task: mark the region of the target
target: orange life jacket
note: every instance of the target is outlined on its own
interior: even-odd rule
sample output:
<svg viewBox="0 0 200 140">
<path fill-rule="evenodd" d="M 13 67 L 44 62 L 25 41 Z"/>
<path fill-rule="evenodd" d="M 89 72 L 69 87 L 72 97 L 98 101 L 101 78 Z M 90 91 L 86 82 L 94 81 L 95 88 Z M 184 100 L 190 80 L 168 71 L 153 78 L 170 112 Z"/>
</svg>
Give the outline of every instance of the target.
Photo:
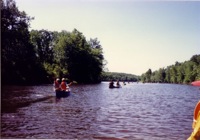
<svg viewBox="0 0 200 140">
<path fill-rule="evenodd" d="M 67 88 L 66 83 L 64 82 L 61 83 L 61 88 L 62 90 L 66 90 Z"/>
</svg>

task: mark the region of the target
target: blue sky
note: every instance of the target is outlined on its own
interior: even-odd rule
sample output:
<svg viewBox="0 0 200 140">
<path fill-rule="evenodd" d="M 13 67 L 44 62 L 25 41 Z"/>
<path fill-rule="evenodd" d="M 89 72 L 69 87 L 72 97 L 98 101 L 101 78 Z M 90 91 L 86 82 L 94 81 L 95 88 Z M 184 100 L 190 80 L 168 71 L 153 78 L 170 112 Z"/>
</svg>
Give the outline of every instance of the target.
<svg viewBox="0 0 200 140">
<path fill-rule="evenodd" d="M 200 2 L 196 1 L 147 1 L 125 0 L 16 0 L 16 4 L 21 11 L 25 11 L 28 15 L 35 18 L 31 23 L 31 29 L 35 29 L 39 30 L 43 29 L 51 31 L 59 31 L 64 30 L 71 31 L 75 28 L 84 34 L 87 40 L 97 37 L 103 48 L 104 56 L 108 63 L 106 66 L 111 72 L 119 72 L 130 73 L 139 75 L 146 72 L 150 67 L 153 71 L 173 64 L 177 61 L 182 62 L 190 59 L 194 54 L 200 54 Z"/>
</svg>

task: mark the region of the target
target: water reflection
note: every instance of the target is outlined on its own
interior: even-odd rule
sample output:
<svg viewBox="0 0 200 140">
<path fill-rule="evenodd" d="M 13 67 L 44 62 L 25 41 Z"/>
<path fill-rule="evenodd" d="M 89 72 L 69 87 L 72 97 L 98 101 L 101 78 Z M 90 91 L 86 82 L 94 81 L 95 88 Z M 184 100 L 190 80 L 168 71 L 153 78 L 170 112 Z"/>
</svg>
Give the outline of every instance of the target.
<svg viewBox="0 0 200 140">
<path fill-rule="evenodd" d="M 53 94 L 51 85 L 38 86 L 32 87 L 26 87 L 22 90 L 17 87 L 13 87 L 13 94 L 18 93 L 20 98 L 24 99 L 28 98 L 32 100 L 48 97 L 47 99 L 31 103 L 27 106 L 20 107 L 14 112 L 10 111 L 10 113 L 3 112 L 1 116 L 2 123 L 1 128 L 1 134 L 2 138 L 42 138 L 85 139 L 106 139 L 110 138 L 115 139 L 132 139 L 137 140 L 141 139 L 168 140 L 186 139 L 192 131 L 191 125 L 192 123 L 192 113 L 196 103 L 200 97 L 198 88 L 190 86 L 184 85 L 154 84 L 140 84 L 134 83 L 128 84 L 119 89 L 108 89 L 108 83 L 100 83 L 102 84 L 88 85 L 76 85 L 71 87 L 71 95 L 66 98 L 56 99 Z M 17 97 L 13 96 L 14 100 Z M 11 97 L 9 101 L 13 100 Z"/>
</svg>

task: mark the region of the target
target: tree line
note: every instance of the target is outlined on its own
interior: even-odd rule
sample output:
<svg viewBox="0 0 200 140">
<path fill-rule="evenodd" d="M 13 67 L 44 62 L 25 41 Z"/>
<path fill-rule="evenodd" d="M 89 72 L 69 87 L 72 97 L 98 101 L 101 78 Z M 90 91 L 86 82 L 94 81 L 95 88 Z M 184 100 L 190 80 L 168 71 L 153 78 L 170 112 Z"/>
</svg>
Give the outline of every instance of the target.
<svg viewBox="0 0 200 140">
<path fill-rule="evenodd" d="M 102 81 L 112 81 L 110 80 L 118 81 L 116 80 L 123 81 L 128 81 L 135 82 L 140 80 L 140 76 L 138 76 L 131 74 L 124 73 L 110 72 L 103 72 L 102 75 Z"/>
<path fill-rule="evenodd" d="M 167 66 L 166 68 L 160 68 L 159 70 L 153 71 L 150 69 L 141 75 L 141 81 L 144 82 L 153 82 L 168 83 L 172 83 L 187 84 L 192 82 L 196 80 L 200 80 L 200 55 L 193 55 L 190 60 L 181 63 L 176 61 L 174 65 Z"/>
<path fill-rule="evenodd" d="M 24 11 L 19 11 L 14 0 L 0 0 L 1 4 L 1 76 L 2 84 L 39 84 L 52 82 L 52 78 L 61 77 L 66 77 L 80 83 L 92 83 L 99 82 L 102 80 L 107 81 L 111 80 L 132 81 L 137 81 L 141 79 L 142 82 L 183 83 L 189 83 L 195 80 L 200 80 L 200 55 L 195 55 L 188 61 L 181 63 L 177 62 L 173 65 L 154 71 L 150 69 L 145 73 L 140 76 L 131 75 L 122 73 L 107 72 L 103 72 L 105 64 L 103 53 L 103 48 L 97 38 L 86 40 L 85 35 L 76 29 L 71 32 L 64 30 L 60 32 L 44 30 L 33 30 L 29 31 L 30 22 L 35 19 L 26 14 Z"/>
<path fill-rule="evenodd" d="M 105 60 L 104 59 L 102 46 L 101 45 L 97 38 L 91 39 L 87 41 L 84 35 L 79 31 L 75 29 L 71 32 L 63 30 L 62 32 L 43 30 L 33 30 L 29 31 L 30 22 L 35 18 L 30 17 L 23 11 L 19 11 L 14 0 L 1 0 L 1 33 L 2 37 L 1 40 L 2 44 L 1 53 L 1 62 L 2 84 L 34 84 L 47 83 L 49 79 L 52 82 L 52 78 L 61 77 L 66 77 L 72 80 L 76 81 L 80 83 L 92 83 L 101 81 L 101 73 L 103 69 Z"/>
</svg>

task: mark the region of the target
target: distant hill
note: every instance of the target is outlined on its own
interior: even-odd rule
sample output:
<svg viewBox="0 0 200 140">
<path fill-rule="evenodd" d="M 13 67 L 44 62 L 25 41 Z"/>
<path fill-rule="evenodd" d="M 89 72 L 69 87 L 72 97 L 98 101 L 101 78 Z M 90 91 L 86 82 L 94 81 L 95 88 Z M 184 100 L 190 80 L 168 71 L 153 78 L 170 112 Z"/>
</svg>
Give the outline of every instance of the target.
<svg viewBox="0 0 200 140">
<path fill-rule="evenodd" d="M 117 81 L 115 80 L 126 81 L 131 81 L 135 82 L 140 80 L 140 76 L 135 75 L 131 74 L 124 73 L 110 72 L 103 72 L 102 75 L 101 80 L 104 81 L 108 81 L 112 80 Z"/>
</svg>

